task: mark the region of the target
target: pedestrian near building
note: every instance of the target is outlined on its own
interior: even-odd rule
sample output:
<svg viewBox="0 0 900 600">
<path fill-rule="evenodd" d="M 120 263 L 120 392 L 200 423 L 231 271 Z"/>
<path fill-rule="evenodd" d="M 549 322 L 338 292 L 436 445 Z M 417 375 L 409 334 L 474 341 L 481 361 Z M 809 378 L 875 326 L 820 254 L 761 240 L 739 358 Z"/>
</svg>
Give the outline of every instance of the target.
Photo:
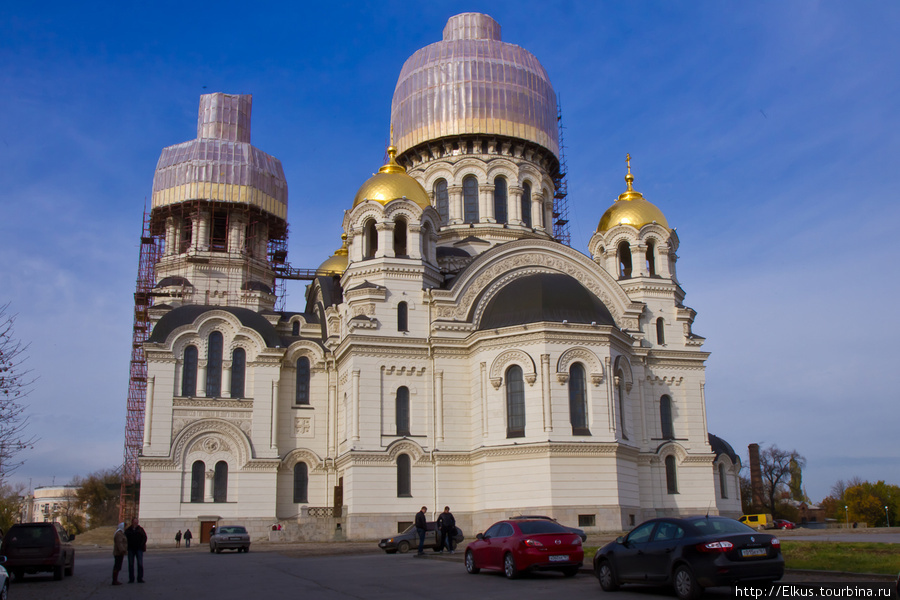
<svg viewBox="0 0 900 600">
<path fill-rule="evenodd" d="M 125 529 L 125 523 L 123 522 L 118 524 L 117 530 L 114 535 L 114 545 L 113 549 L 114 563 L 112 578 L 112 585 L 122 585 L 118 580 L 118 575 L 122 567 L 123 560 L 127 552 L 128 544 L 124 531 Z"/>
<path fill-rule="evenodd" d="M 454 553 L 453 540 L 455 533 L 455 519 L 450 511 L 449 506 L 445 506 L 443 513 L 438 518 L 437 525 L 441 534 L 441 553 L 445 547 L 452 554 Z"/>
<path fill-rule="evenodd" d="M 415 526 L 419 537 L 418 556 L 424 555 L 424 545 L 427 528 L 426 515 L 427 511 L 427 507 L 423 506 L 419 512 L 415 515 Z"/>
<path fill-rule="evenodd" d="M 182 537 L 182 533 L 180 529 L 176 532 L 175 538 L 176 548 L 180 548 L 181 541 Z"/>
<path fill-rule="evenodd" d="M 190 548 L 191 541 L 192 539 L 192 534 L 190 530 L 191 529 L 187 529 L 184 534 L 185 547 Z"/>
<path fill-rule="evenodd" d="M 138 518 L 132 518 L 131 526 L 126 529 L 124 533 L 127 540 L 128 568 L 129 574 L 129 583 L 135 583 L 134 563 L 137 562 L 137 582 L 144 583 L 143 554 L 146 550 L 147 535 L 145 531 L 138 523 Z"/>
</svg>

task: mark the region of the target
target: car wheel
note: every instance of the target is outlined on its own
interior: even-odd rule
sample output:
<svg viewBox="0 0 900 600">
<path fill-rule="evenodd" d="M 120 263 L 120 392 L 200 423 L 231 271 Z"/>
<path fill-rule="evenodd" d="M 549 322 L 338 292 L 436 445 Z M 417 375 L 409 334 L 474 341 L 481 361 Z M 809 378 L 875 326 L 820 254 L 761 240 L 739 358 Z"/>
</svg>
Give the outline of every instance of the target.
<svg viewBox="0 0 900 600">
<path fill-rule="evenodd" d="M 0 600 L 8 600 L 9 581 L 8 580 L 4 582 L 4 584 L 1 591 L 0 589 Z"/>
<path fill-rule="evenodd" d="M 700 596 L 702 592 L 702 588 L 698 584 L 691 571 L 687 566 L 681 565 L 676 570 L 674 576 L 674 586 L 676 594 L 680 600 L 694 600 Z"/>
<path fill-rule="evenodd" d="M 65 570 L 65 576 L 72 576 L 74 573 L 74 556 L 73 554 L 71 562 L 67 568 Z"/>
<path fill-rule="evenodd" d="M 514 557 L 511 553 L 507 553 L 504 557 L 504 575 L 509 579 L 516 579 L 519 575 L 519 573 L 516 566 Z"/>
<path fill-rule="evenodd" d="M 397 551 L 401 553 L 406 553 L 410 550 L 410 546 L 409 542 L 405 541 L 402 541 L 398 544 Z"/>
<path fill-rule="evenodd" d="M 619 587 L 609 562 L 604 560 L 600 564 L 596 574 L 602 589 L 607 592 L 616 591 Z"/>
<path fill-rule="evenodd" d="M 58 581 L 63 579 L 64 566 L 60 565 L 59 565 L 54 567 L 53 572 L 53 579 Z"/>
<path fill-rule="evenodd" d="M 572 567 L 568 567 L 562 570 L 563 574 L 566 578 L 570 578 L 576 576 L 579 571 L 579 567 L 574 566 Z"/>
<path fill-rule="evenodd" d="M 473 552 L 471 550 L 467 550 L 465 556 L 465 566 L 468 573 L 473 574 L 477 574 L 480 572 L 480 568 L 476 566 Z"/>
<path fill-rule="evenodd" d="M 219 554 L 222 552 L 222 549 L 217 547 L 215 550 L 216 553 Z"/>
</svg>

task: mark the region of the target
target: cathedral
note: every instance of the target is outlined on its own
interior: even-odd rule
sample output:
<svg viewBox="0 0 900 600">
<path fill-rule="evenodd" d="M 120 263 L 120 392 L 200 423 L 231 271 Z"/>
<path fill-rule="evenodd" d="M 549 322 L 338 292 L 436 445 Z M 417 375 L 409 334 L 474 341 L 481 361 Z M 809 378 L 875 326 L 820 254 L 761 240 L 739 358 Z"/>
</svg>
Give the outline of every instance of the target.
<svg viewBox="0 0 900 600">
<path fill-rule="evenodd" d="M 660 209 L 644 198 L 626 160 L 622 192 L 601 215 L 585 254 L 554 237 L 554 202 L 560 183 L 560 150 L 555 93 L 546 71 L 531 52 L 501 40 L 500 24 L 486 14 L 466 13 L 449 18 L 442 39 L 415 52 L 401 68 L 391 107 L 392 144 L 385 164 L 344 204 L 340 247 L 319 267 L 303 273 L 286 262 L 288 188 L 280 160 L 251 145 L 251 96 L 216 93 L 201 96 L 196 139 L 164 148 L 154 176 L 149 227 L 160 248 L 154 264 L 152 333 L 145 344 L 147 379 L 141 470 L 140 517 L 149 534 L 162 537 L 189 528 L 204 535 L 214 523 L 246 524 L 255 539 L 273 534 L 285 540 L 375 539 L 395 533 L 424 505 L 433 516 L 449 504 L 468 539 L 498 519 L 518 514 L 544 514 L 591 533 L 623 530 L 654 516 L 703 513 L 740 515 L 739 459 L 729 444 L 706 429 L 704 338 L 691 331 L 696 312 L 687 306 L 675 272 L 679 239 Z M 278 288 L 285 276 L 309 280 L 304 304 L 284 311 Z"/>
</svg>

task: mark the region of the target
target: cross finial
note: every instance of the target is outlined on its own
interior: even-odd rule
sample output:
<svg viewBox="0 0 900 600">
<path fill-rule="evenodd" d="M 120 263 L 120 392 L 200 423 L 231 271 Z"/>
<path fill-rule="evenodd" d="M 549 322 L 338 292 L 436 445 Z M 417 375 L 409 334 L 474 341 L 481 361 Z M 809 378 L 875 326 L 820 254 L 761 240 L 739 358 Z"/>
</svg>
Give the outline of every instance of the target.
<svg viewBox="0 0 900 600">
<path fill-rule="evenodd" d="M 629 152 L 626 156 L 627 169 L 629 174 L 631 173 L 630 164 L 631 157 L 630 154 Z"/>
<path fill-rule="evenodd" d="M 393 146 L 394 133 L 394 129 L 393 124 L 391 121 L 390 128 L 390 146 Z"/>
</svg>

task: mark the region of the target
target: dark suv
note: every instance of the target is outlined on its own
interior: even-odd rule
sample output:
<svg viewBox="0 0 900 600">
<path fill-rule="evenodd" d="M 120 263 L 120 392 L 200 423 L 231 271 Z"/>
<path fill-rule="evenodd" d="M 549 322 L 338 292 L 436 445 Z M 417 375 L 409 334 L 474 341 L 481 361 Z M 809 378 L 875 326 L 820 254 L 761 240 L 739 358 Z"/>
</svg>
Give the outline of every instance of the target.
<svg viewBox="0 0 900 600">
<path fill-rule="evenodd" d="M 13 573 L 17 580 L 21 580 L 25 573 L 52 572 L 55 580 L 61 580 L 64 574 L 69 577 L 74 571 L 74 549 L 71 543 L 75 536 L 69 536 L 59 523 L 25 523 L 13 525 L 3 538 L 2 553 L 6 555 L 7 560 L 4 566 Z"/>
</svg>

